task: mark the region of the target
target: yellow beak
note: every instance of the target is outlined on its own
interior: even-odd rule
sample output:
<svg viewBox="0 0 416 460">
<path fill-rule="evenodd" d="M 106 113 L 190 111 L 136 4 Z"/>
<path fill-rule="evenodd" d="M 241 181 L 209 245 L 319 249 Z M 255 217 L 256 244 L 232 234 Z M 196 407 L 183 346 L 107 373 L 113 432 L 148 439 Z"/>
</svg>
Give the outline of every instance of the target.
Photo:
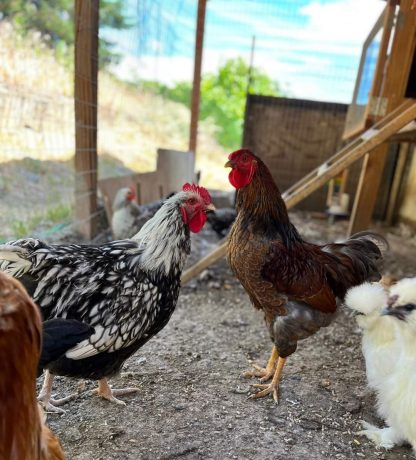
<svg viewBox="0 0 416 460">
<path fill-rule="evenodd" d="M 206 207 L 206 211 L 209 212 L 211 211 L 212 212 L 216 210 L 216 206 L 215 208 L 214 204 L 210 203 L 212 204 L 210 204 L 207 206 Z"/>
<path fill-rule="evenodd" d="M 234 166 L 234 164 L 232 160 L 230 160 L 226 162 L 224 166 L 225 168 L 229 167 L 233 168 Z"/>
</svg>

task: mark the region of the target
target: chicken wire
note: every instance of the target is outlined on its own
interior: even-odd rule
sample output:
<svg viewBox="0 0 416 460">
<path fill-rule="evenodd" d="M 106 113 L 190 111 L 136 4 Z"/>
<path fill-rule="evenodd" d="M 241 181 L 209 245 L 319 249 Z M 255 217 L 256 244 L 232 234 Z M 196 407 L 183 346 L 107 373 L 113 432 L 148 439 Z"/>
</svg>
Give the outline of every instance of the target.
<svg viewBox="0 0 416 460">
<path fill-rule="evenodd" d="M 19 37 L 9 21 L 1 20 L 0 37 L 3 45 L 0 53 L 0 241 L 25 236 L 60 237 L 65 230 L 77 230 L 77 223 L 73 217 L 75 173 L 74 169 L 75 135 L 73 89 L 74 64 L 72 55 L 67 54 L 64 63 L 60 50 L 50 48 L 35 30 L 24 39 Z M 115 43 L 114 49 L 120 56 L 119 61 L 98 74 L 98 178 L 127 174 L 132 170 L 141 172 L 155 170 L 157 147 L 187 150 L 190 114 L 189 106 L 171 101 L 149 88 L 148 81 L 172 87 L 177 81 L 192 81 L 197 6 L 197 0 L 130 0 L 123 3 L 130 27 L 126 30 L 100 29 L 99 38 Z M 279 86 L 284 96 L 313 100 L 348 103 L 351 98 L 363 40 L 383 7 L 383 2 L 365 2 L 353 0 L 316 2 L 305 0 L 208 0 L 207 5 L 203 62 L 203 73 L 213 73 L 228 60 L 240 57 L 249 64 L 254 36 L 253 65 L 264 70 Z M 202 178 L 221 174 L 222 159 L 227 151 L 215 138 L 216 126 L 206 119 L 199 128 L 198 167 L 203 169 Z M 303 126 L 294 126 L 294 133 L 302 132 Z"/>
</svg>

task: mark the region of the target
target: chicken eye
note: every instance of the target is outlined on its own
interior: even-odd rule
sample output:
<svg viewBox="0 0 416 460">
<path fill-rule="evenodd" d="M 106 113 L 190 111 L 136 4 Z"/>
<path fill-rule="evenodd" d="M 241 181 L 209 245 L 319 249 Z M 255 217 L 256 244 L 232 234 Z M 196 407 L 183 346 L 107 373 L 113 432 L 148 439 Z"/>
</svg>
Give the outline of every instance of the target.
<svg viewBox="0 0 416 460">
<path fill-rule="evenodd" d="M 190 198 L 188 201 L 188 204 L 193 205 L 195 205 L 197 202 L 198 201 L 194 198 Z"/>
<path fill-rule="evenodd" d="M 416 305 L 414 304 L 406 304 L 404 307 L 404 309 L 408 312 L 409 312 L 413 311 L 416 307 Z"/>
</svg>

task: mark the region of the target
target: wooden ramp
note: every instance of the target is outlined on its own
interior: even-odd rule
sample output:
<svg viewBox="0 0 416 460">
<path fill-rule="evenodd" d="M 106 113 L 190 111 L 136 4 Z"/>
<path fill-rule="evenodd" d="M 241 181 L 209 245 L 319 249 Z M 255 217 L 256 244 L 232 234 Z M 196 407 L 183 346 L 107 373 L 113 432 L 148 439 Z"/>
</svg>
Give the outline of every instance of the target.
<svg viewBox="0 0 416 460">
<path fill-rule="evenodd" d="M 319 167 L 314 170 L 283 193 L 283 198 L 288 209 L 291 208 L 332 179 L 356 161 L 387 140 L 416 118 L 416 101 L 412 99 L 408 99 L 397 108 L 383 118 L 360 136 L 339 151 Z M 227 242 L 223 240 L 218 247 L 186 271 L 184 273 L 182 277 L 182 284 L 187 283 L 205 269 L 224 256 L 225 256 L 227 248 Z"/>
</svg>

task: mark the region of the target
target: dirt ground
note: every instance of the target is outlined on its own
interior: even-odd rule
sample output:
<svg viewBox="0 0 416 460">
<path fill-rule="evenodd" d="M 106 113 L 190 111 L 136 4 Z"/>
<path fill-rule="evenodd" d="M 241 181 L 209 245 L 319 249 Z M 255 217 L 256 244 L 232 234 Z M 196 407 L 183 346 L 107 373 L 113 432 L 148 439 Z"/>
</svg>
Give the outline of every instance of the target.
<svg viewBox="0 0 416 460">
<path fill-rule="evenodd" d="M 115 405 L 88 394 L 96 383 L 88 381 L 80 397 L 63 407 L 68 411 L 63 416 L 48 414 L 48 423 L 61 440 L 68 460 L 225 459 L 274 459 L 278 460 L 327 459 L 414 459 L 410 447 L 395 448 L 391 451 L 379 450 L 358 434 L 361 419 L 382 425 L 375 413 L 375 398 L 366 388 L 364 366 L 360 348 L 360 334 L 352 314 L 343 309 L 333 324 L 299 345 L 298 350 L 287 362 L 280 388 L 280 402 L 277 406 L 271 398 L 256 400 L 247 399 L 256 380 L 242 377 L 251 360 L 264 364 L 272 347 L 261 314 L 252 307 L 243 289 L 233 277 L 223 259 L 205 272 L 202 278 L 183 287 L 176 311 L 167 327 L 127 362 L 120 376 L 110 381 L 114 388 L 132 386 L 140 388 L 137 394 L 124 398 L 127 407 Z M 383 229 L 392 246 L 386 264 L 386 271 L 399 277 L 416 274 L 416 244 L 408 233 Z M 297 214 L 292 217 L 306 238 L 318 242 L 336 240 L 345 230 L 345 222 L 328 227 L 324 220 L 312 220 L 310 216 Z M 59 377 L 55 385 L 56 395 L 63 396 L 77 389 L 80 382 Z M 197 250 L 208 251 L 216 238 L 207 232 L 207 242 L 197 243 Z"/>
</svg>

